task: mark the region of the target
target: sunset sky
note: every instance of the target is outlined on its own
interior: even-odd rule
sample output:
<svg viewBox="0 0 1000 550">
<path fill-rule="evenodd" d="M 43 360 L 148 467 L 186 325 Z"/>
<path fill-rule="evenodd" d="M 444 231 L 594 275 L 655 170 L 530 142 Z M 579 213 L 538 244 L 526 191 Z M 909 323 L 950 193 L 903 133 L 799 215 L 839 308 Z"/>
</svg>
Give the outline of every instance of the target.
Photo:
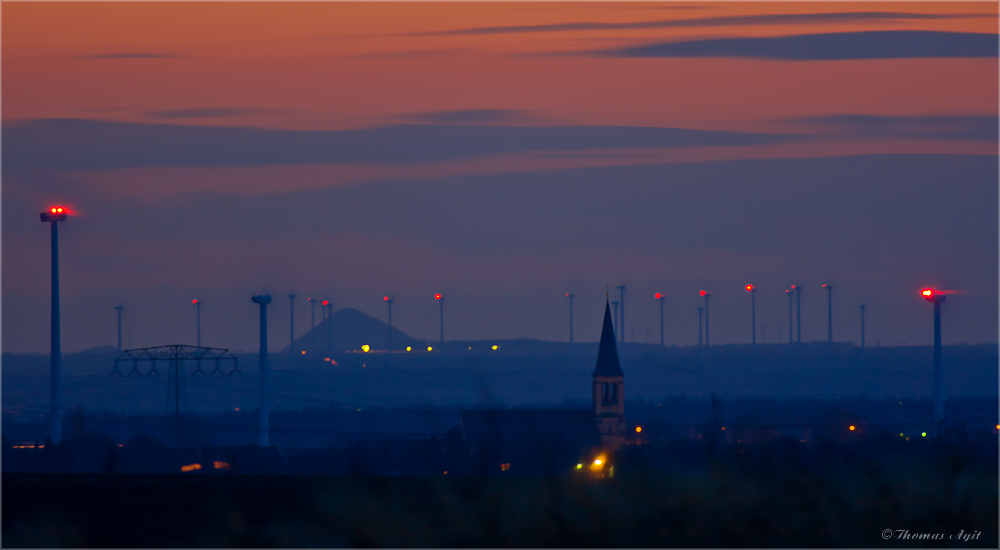
<svg viewBox="0 0 1000 550">
<path fill-rule="evenodd" d="M 194 298 L 202 299 L 203 344 L 249 351 L 257 345 L 254 293 L 272 293 L 272 348 L 288 345 L 288 293 L 296 292 L 296 332 L 309 328 L 308 295 L 385 319 L 384 294 L 394 296 L 393 325 L 421 339 L 437 336 L 436 291 L 446 295 L 446 339 L 568 338 L 566 292 L 575 292 L 575 338 L 597 341 L 606 289 L 626 283 L 626 340 L 658 342 L 659 314 L 653 292 L 665 292 L 667 344 L 697 344 L 698 289 L 712 290 L 712 343 L 745 343 L 750 337 L 748 282 L 757 286 L 758 340 L 787 341 L 787 285 L 802 284 L 803 341 L 826 339 L 826 282 L 834 285 L 834 339 L 860 341 L 860 304 L 867 304 L 868 345 L 930 344 L 932 307 L 917 295 L 922 286 L 959 290 L 944 305 L 944 342 L 996 342 L 998 329 L 998 22 L 996 2 L 776 3 L 4 3 L 2 7 L 2 351 L 48 352 L 49 233 L 37 214 L 54 203 L 69 206 L 76 215 L 60 226 L 64 351 L 115 343 L 115 305 L 125 305 L 125 330 L 135 347 L 194 341 Z"/>
</svg>

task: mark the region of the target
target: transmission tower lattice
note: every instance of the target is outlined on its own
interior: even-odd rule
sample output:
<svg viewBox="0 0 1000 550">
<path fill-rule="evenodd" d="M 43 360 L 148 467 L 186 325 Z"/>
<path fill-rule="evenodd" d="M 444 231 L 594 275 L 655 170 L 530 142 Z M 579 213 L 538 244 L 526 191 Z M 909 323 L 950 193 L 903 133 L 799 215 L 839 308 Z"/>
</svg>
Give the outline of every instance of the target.
<svg viewBox="0 0 1000 550">
<path fill-rule="evenodd" d="M 111 376 L 118 375 L 123 377 L 160 375 L 157 363 L 162 361 L 167 363 L 167 383 L 166 418 L 169 426 L 173 427 L 175 448 L 180 445 L 180 425 L 182 410 L 187 410 L 188 406 L 186 387 L 186 362 L 193 362 L 195 367 L 191 374 L 209 376 L 219 375 L 226 376 L 238 373 L 238 358 L 226 349 L 174 344 L 170 345 L 124 350 L 115 360 Z M 201 367 L 207 362 L 213 365 L 212 371 L 207 372 Z M 127 373 L 122 370 L 122 364 L 131 366 Z M 140 367 L 149 365 L 146 369 Z"/>
</svg>

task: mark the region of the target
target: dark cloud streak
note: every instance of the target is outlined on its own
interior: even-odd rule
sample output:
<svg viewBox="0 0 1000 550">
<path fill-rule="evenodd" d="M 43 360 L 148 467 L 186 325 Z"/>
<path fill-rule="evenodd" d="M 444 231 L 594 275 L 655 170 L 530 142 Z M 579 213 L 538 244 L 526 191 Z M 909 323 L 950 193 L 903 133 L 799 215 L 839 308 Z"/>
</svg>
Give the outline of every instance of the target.
<svg viewBox="0 0 1000 550">
<path fill-rule="evenodd" d="M 449 124 L 408 124 L 352 130 L 304 131 L 233 127 L 122 123 L 74 119 L 42 119 L 8 123 L 3 126 L 4 172 L 31 169 L 57 169 L 61 170 L 167 166 L 252 166 L 341 162 L 360 162 L 389 164 L 466 159 L 492 154 L 536 151 L 741 145 L 772 143 L 789 140 L 792 136 L 669 128 L 616 126 L 492 126 Z"/>
<path fill-rule="evenodd" d="M 929 14 L 902 12 L 836 12 L 832 13 L 798 14 L 769 14 L 671 20 L 645 21 L 621 23 L 587 22 L 565 23 L 541 25 L 499 26 L 407 33 L 402 36 L 444 36 L 552 32 L 590 31 L 597 30 L 621 30 L 758 25 L 800 24 L 811 23 L 869 20 L 935 20 L 965 18 L 997 17 L 991 14 Z"/>
<path fill-rule="evenodd" d="M 596 51 L 589 53 L 611 57 L 730 57 L 798 61 L 910 58 L 953 58 L 998 57 L 998 38 L 996 34 L 925 31 L 864 31 L 858 32 L 800 35 L 776 37 L 727 38 L 674 42 Z"/>
</svg>

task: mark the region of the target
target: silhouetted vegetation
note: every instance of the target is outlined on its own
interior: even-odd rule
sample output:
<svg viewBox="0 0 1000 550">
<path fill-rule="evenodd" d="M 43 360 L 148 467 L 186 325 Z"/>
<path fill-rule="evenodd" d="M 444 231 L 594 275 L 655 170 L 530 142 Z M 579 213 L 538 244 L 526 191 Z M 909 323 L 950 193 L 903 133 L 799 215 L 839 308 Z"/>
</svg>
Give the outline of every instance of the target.
<svg viewBox="0 0 1000 550">
<path fill-rule="evenodd" d="M 183 475 L 73 475 L 3 474 L 3 542 L 5 546 L 213 547 L 392 546 L 485 547 L 821 546 L 934 546 L 997 547 L 997 449 L 995 440 L 906 440 L 894 434 L 877 434 L 857 442 L 818 441 L 812 444 L 782 437 L 758 444 L 686 439 L 626 446 L 610 459 L 616 475 L 597 478 L 587 469 L 524 475 L 516 466 L 484 476 L 472 470 L 430 477 L 420 468 L 403 469 L 395 476 L 368 475 L 402 453 L 391 444 L 354 444 L 328 456 L 318 450 L 234 459 L 248 464 L 268 460 L 279 471 L 320 469 L 333 461 L 341 476 L 251 475 L 209 468 Z M 430 439 L 408 447 L 404 461 L 441 469 L 477 461 L 474 452 L 465 454 L 451 439 Z M 883 529 L 949 534 L 982 532 L 976 541 L 883 540 Z"/>
</svg>

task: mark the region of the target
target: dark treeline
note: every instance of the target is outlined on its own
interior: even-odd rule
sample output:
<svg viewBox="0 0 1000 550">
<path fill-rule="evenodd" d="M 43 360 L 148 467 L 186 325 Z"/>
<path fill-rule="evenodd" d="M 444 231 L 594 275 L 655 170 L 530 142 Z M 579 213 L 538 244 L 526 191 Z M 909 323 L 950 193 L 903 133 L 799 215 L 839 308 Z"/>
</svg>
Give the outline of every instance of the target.
<svg viewBox="0 0 1000 550">
<path fill-rule="evenodd" d="M 5 415 L 3 435 L 3 545 L 27 547 L 301 547 L 305 546 L 584 547 L 939 546 L 937 539 L 882 539 L 885 528 L 917 534 L 976 536 L 950 546 L 996 547 L 998 509 L 996 399 L 952 399 L 946 404 L 947 420 L 939 437 L 930 425 L 930 402 L 925 399 L 766 399 L 676 396 L 657 402 L 631 400 L 626 407 L 630 427 L 642 429 L 613 453 L 561 433 L 477 437 L 463 431 L 460 410 L 449 408 L 333 408 L 274 412 L 271 448 L 252 445 L 256 415 L 244 412 L 186 418 L 185 439 L 177 448 L 160 419 L 76 410 L 66 418 L 65 440 L 58 445 L 21 436 L 44 433 L 44 425 Z"/>
<path fill-rule="evenodd" d="M 575 469 L 573 457 L 536 446 L 533 475 L 517 472 L 525 455 L 500 449 L 466 448 L 452 431 L 442 439 L 366 442 L 339 449 L 316 449 L 279 452 L 273 449 L 200 449 L 194 457 L 160 446 L 141 460 L 197 459 L 206 465 L 200 470 L 178 475 L 100 474 L 3 474 L 3 545 L 8 546 L 193 547 L 414 546 L 453 547 L 668 547 L 672 546 L 727 547 L 915 547 L 934 546 L 997 547 L 997 441 L 957 434 L 950 440 L 907 439 L 880 431 L 849 442 L 825 438 L 809 443 L 785 436 L 755 443 L 726 441 L 725 437 L 675 438 L 623 447 L 607 457 L 616 474 L 595 476 L 589 468 Z M 967 540 L 902 539 L 902 529 L 914 534 L 975 536 Z M 450 468 L 448 475 L 425 476 L 430 468 Z M 229 460 L 230 468 L 214 469 L 209 461 Z M 117 464 L 124 470 L 129 459 L 123 451 Z M 373 475 L 390 467 L 399 475 Z M 893 530 L 891 539 L 882 538 L 886 529 Z M 61 448 L 48 455 L 57 461 Z M 321 471 L 332 475 L 303 475 Z"/>
</svg>

